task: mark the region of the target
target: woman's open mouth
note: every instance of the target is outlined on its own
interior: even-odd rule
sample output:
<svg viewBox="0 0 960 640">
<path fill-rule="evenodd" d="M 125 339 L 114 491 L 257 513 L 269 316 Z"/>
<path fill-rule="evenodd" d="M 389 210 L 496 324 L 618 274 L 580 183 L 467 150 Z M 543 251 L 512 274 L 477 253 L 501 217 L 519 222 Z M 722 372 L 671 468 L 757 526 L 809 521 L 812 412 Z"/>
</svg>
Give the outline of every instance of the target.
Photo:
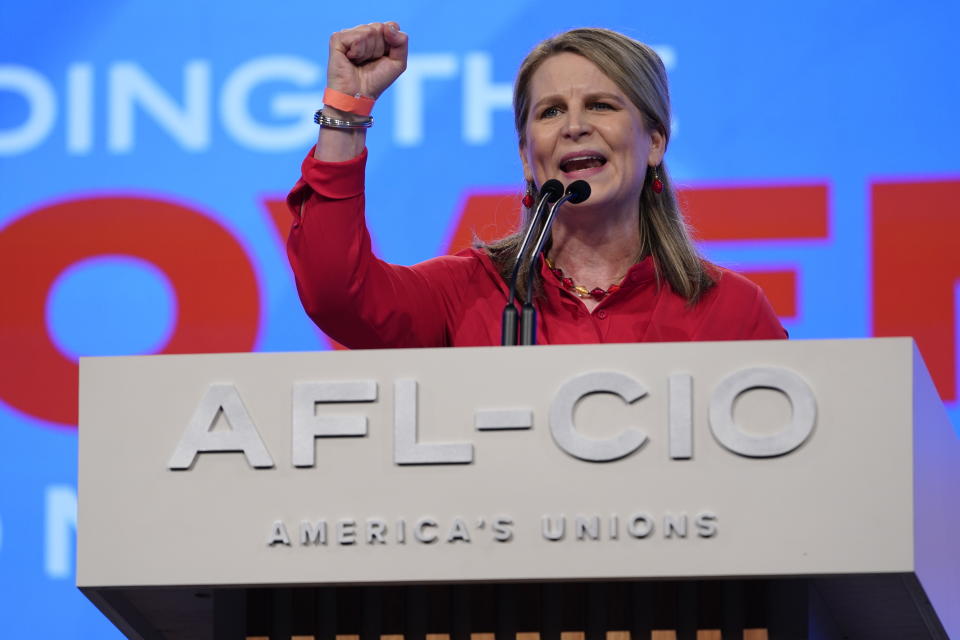
<svg viewBox="0 0 960 640">
<path fill-rule="evenodd" d="M 577 179 L 586 177 L 599 172 L 607 162 L 606 157 L 599 153 L 591 151 L 585 151 L 568 154 L 562 158 L 559 164 L 560 170 L 568 177 Z"/>
</svg>

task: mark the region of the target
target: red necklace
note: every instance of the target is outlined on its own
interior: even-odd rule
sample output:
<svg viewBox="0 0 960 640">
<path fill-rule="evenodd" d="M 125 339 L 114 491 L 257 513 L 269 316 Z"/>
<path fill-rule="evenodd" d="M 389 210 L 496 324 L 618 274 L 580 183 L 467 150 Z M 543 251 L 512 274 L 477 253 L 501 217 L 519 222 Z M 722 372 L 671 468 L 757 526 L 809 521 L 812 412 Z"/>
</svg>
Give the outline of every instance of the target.
<svg viewBox="0 0 960 640">
<path fill-rule="evenodd" d="M 580 298 L 592 298 L 599 302 L 609 295 L 613 293 L 621 288 L 619 284 L 611 284 L 606 290 L 599 287 L 589 290 L 585 287 L 575 283 L 572 278 L 566 277 L 563 272 L 559 267 L 555 267 L 549 258 L 543 257 L 548 268 L 561 284 L 563 288 Z M 626 274 L 623 274 L 616 279 L 618 283 L 622 281 Z"/>
</svg>

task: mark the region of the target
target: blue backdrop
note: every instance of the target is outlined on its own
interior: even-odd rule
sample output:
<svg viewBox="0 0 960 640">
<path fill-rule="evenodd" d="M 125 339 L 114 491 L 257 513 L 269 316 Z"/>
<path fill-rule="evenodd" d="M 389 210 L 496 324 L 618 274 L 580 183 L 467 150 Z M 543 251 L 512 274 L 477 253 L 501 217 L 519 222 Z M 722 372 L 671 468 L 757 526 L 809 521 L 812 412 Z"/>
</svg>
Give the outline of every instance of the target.
<svg viewBox="0 0 960 640">
<path fill-rule="evenodd" d="M 297 177 L 299 164 L 317 134 L 310 119 L 323 91 L 327 37 L 332 31 L 375 20 L 395 19 L 411 37 L 411 68 L 378 103 L 369 142 L 368 215 L 376 248 L 387 260 L 410 264 L 447 251 L 466 207 L 484 194 L 511 197 L 520 190 L 521 176 L 509 105 L 510 84 L 521 59 L 538 40 L 570 27 L 592 25 L 617 29 L 655 46 L 666 62 L 672 83 L 675 134 L 666 158 L 674 178 L 694 196 L 713 193 L 769 193 L 771 198 L 712 226 L 701 236 L 705 253 L 721 264 L 753 273 L 766 283 L 793 338 L 856 337 L 893 333 L 917 335 L 956 425 L 957 298 L 960 258 L 937 243 L 960 231 L 960 96 L 955 67 L 960 55 L 958 4 L 950 2 L 701 3 L 575 2 L 489 2 L 469 10 L 444 3 L 411 1 L 398 8 L 377 0 L 338 7 L 300 0 L 277 3 L 120 2 L 67 3 L 39 0 L 0 5 L 0 280 L 5 297 L 0 322 L 0 488 L 0 623 L 7 638 L 39 633 L 60 638 L 120 637 L 74 587 L 76 455 L 75 359 L 81 355 L 153 353 L 179 345 L 179 350 L 316 350 L 330 347 L 300 309 L 280 238 L 285 223 L 278 203 Z M 195 301 L 206 290 L 232 306 L 230 326 L 208 343 L 182 323 L 220 317 Z M 818 188 L 825 205 L 798 216 L 788 201 L 796 185 Z M 144 224 L 139 203 L 170 225 L 154 248 L 136 235 Z M 231 268 L 190 278 L 177 269 L 185 257 L 200 254 Z M 899 309 L 897 294 L 916 285 L 940 304 Z M 898 244 L 895 230 L 923 212 L 922 229 Z M 758 212 L 782 231 L 749 232 Z M 913 252 L 925 237 L 931 249 Z M 879 225 L 878 211 L 894 212 Z M 56 380 L 38 390 L 37 379 Z"/>
</svg>

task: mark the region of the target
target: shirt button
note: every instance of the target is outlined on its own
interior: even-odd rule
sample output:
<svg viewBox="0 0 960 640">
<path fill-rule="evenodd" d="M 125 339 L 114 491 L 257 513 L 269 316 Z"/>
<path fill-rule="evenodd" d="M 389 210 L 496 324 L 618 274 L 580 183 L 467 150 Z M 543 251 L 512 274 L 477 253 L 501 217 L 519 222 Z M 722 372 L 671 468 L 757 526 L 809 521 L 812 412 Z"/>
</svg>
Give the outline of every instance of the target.
<svg viewBox="0 0 960 640">
<path fill-rule="evenodd" d="M 606 318 L 607 314 L 605 310 L 599 310 L 596 314 L 598 318 L 602 320 Z"/>
</svg>

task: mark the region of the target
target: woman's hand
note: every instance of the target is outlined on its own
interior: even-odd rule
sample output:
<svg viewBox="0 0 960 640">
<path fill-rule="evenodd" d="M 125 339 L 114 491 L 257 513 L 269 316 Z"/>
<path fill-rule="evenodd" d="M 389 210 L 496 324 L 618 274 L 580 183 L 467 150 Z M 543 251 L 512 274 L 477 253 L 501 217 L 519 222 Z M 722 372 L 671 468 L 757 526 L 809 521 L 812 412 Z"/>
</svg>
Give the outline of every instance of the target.
<svg viewBox="0 0 960 640">
<path fill-rule="evenodd" d="M 396 22 L 363 25 L 335 33 L 330 37 L 327 73 L 327 87 L 352 96 L 357 94 L 376 99 L 387 89 L 406 68 L 408 51 L 408 36 L 400 30 Z M 334 129 L 321 127 L 313 157 L 322 161 L 337 162 L 346 161 L 359 155 L 365 147 L 366 129 Z M 349 120 L 356 119 L 356 115 L 339 111 L 326 105 L 323 113 L 337 118 Z"/>
<path fill-rule="evenodd" d="M 327 73 L 327 86 L 350 95 L 358 94 L 376 99 L 387 89 L 406 68 L 408 51 L 408 35 L 400 31 L 396 22 L 386 22 L 363 25 L 335 33 L 330 37 Z"/>
</svg>

